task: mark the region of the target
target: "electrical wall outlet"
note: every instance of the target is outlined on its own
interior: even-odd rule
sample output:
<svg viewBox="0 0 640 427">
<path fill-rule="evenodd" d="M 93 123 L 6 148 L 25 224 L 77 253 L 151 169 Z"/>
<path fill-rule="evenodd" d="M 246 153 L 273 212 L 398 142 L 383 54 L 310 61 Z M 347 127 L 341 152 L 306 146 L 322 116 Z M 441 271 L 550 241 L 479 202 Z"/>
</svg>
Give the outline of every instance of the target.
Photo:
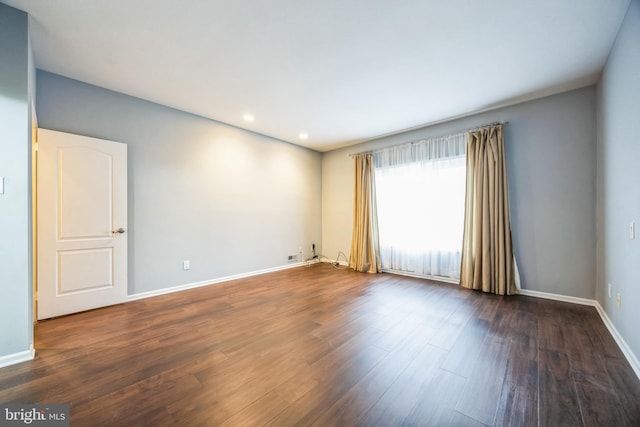
<svg viewBox="0 0 640 427">
<path fill-rule="evenodd" d="M 612 294 L 612 286 L 610 282 L 608 285 L 608 297 L 611 298 Z"/>
<path fill-rule="evenodd" d="M 632 221 L 629 226 L 629 238 L 632 240 L 636 239 L 635 238 L 635 223 Z"/>
<path fill-rule="evenodd" d="M 621 306 L 621 294 L 619 293 L 617 293 L 616 304 L 619 309 Z"/>
<path fill-rule="evenodd" d="M 188 260 L 184 260 L 183 263 L 183 270 L 189 270 L 190 268 L 190 261 Z"/>
<path fill-rule="evenodd" d="M 298 254 L 291 254 L 293 255 L 289 255 L 288 258 L 287 262 L 291 263 L 292 262 L 297 262 L 298 260 Z"/>
</svg>

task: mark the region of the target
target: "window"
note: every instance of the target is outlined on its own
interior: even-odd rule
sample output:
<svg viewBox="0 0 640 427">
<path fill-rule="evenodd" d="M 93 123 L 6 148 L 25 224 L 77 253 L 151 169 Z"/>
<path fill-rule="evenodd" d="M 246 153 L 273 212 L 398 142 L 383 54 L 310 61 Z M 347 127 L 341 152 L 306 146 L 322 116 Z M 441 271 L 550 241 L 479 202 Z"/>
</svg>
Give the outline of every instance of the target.
<svg viewBox="0 0 640 427">
<path fill-rule="evenodd" d="M 383 270 L 408 273 L 424 276 L 436 276 L 459 280 L 464 217 L 465 179 L 465 134 L 459 134 L 386 149 L 374 154 L 377 204 L 381 259 Z"/>
</svg>

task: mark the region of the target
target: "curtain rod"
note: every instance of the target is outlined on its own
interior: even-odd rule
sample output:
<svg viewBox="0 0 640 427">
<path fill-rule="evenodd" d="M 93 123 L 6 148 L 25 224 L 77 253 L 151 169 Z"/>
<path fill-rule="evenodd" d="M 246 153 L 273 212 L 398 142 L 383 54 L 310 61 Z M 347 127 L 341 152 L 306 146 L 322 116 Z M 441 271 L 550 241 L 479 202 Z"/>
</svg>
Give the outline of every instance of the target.
<svg viewBox="0 0 640 427">
<path fill-rule="evenodd" d="M 418 140 L 406 142 L 381 148 L 380 149 L 370 150 L 360 152 L 350 153 L 348 157 L 354 157 L 361 154 L 366 154 L 379 152 L 383 151 L 387 149 L 399 147 L 406 145 L 411 145 L 418 142 L 426 140 L 445 138 L 451 136 L 457 135 L 463 133 L 474 131 L 487 127 L 499 125 L 504 125 L 508 124 L 508 121 L 498 122 L 494 122 L 476 126 L 475 127 L 443 135 L 431 137 L 422 138 Z"/>
</svg>

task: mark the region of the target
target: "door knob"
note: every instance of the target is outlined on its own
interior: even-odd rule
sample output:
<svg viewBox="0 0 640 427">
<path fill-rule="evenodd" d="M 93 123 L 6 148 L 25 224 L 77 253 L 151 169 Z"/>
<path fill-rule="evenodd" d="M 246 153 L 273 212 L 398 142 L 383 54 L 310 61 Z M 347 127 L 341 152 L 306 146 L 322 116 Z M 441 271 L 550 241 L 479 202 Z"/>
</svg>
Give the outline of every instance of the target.
<svg viewBox="0 0 640 427">
<path fill-rule="evenodd" d="M 112 234 L 121 234 L 125 233 L 125 231 L 121 226 L 119 229 L 112 231 Z"/>
</svg>

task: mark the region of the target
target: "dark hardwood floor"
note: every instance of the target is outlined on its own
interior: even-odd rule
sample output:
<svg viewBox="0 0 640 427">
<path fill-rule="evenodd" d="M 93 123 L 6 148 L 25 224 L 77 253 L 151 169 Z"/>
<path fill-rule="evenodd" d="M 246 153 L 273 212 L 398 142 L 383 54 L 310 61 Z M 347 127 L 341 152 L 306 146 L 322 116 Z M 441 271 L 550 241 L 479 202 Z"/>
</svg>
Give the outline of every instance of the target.
<svg viewBox="0 0 640 427">
<path fill-rule="evenodd" d="M 521 296 L 501 297 L 460 289 L 455 286 L 387 274 L 368 275 L 321 264 L 278 272 L 119 305 L 42 322 L 36 324 L 36 358 L 32 361 L 0 369 L 0 403 L 70 403 L 72 426 L 211 426 L 402 425 L 441 426 L 640 426 L 640 382 L 593 308 Z"/>
</svg>

